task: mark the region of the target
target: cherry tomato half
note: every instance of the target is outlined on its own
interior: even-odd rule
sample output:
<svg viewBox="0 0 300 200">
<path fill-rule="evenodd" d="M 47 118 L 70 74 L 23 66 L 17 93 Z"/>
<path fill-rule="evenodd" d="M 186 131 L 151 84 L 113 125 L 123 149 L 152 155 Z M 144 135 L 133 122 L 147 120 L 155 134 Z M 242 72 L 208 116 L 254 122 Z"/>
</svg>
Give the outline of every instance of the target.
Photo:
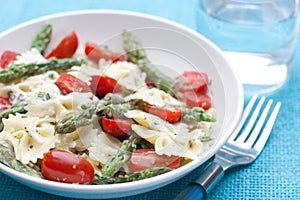
<svg viewBox="0 0 300 200">
<path fill-rule="evenodd" d="M 60 90 L 62 94 L 68 94 L 74 92 L 80 92 L 82 93 L 91 92 L 91 90 L 88 84 L 85 82 L 70 74 L 62 74 L 56 81 L 55 83 Z"/>
<path fill-rule="evenodd" d="M 77 49 L 78 45 L 78 38 L 75 32 L 71 32 L 70 34 L 63 38 L 63 39 L 56 47 L 51 53 L 46 56 L 46 59 L 48 59 L 52 57 L 55 57 L 59 59 L 65 58 L 69 58 L 73 56 Z"/>
<path fill-rule="evenodd" d="M 101 121 L 102 123 L 102 127 L 104 131 L 105 132 L 113 136 L 119 137 L 124 136 L 131 130 L 131 126 L 133 123 L 132 121 L 128 120 L 116 119 L 112 119 L 104 117 L 103 116 Z"/>
<path fill-rule="evenodd" d="M 173 123 L 178 122 L 181 118 L 181 110 L 177 109 L 161 108 L 148 104 L 145 104 L 144 107 L 144 111 L 145 111 L 151 114 L 155 115 L 168 122 Z"/>
<path fill-rule="evenodd" d="M 0 66 L 2 69 L 6 69 L 10 63 L 12 63 L 15 59 L 16 61 L 17 56 L 20 55 L 20 54 L 16 52 L 10 51 L 6 50 L 8 51 L 4 51 L 1 56 L 0 61 Z"/>
<path fill-rule="evenodd" d="M 95 44 L 90 42 L 87 42 L 85 46 L 85 53 L 88 58 L 93 61 L 97 63 L 102 58 L 106 60 L 110 60 L 114 62 L 123 61 L 129 60 L 128 59 L 126 55 L 120 55 L 107 49 L 102 49 L 98 47 L 99 46 Z"/>
<path fill-rule="evenodd" d="M 187 106 L 191 108 L 194 107 L 200 107 L 206 110 L 210 108 L 211 106 L 211 98 L 206 94 L 201 94 L 193 92 L 185 92 L 184 95 L 185 102 Z"/>
<path fill-rule="evenodd" d="M 108 93 L 113 93 L 122 91 L 120 86 L 115 79 L 111 78 L 107 76 L 92 76 L 91 84 L 91 88 L 95 95 L 101 98 L 105 96 Z"/>
<path fill-rule="evenodd" d="M 73 153 L 63 150 L 53 150 L 46 153 L 42 161 L 41 170 L 42 174 L 45 179 L 54 181 L 59 182 L 77 184 L 92 184 L 94 177 L 94 169 L 90 162 L 83 158 Z"/>
<path fill-rule="evenodd" d="M 206 93 L 208 86 L 208 78 L 207 74 L 198 72 L 196 71 L 185 71 L 181 76 L 177 77 L 177 79 L 179 83 L 179 90 L 180 92 L 193 91 L 197 93 Z"/>
<path fill-rule="evenodd" d="M 6 97 L 1 97 L 0 95 L 0 111 L 6 110 L 8 108 L 12 105 L 10 99 Z"/>
<path fill-rule="evenodd" d="M 141 149 L 137 150 L 134 150 L 132 154 L 129 162 L 130 166 L 133 171 L 138 171 L 150 168 L 157 167 L 168 167 L 174 169 L 179 168 L 180 166 L 180 160 L 179 156 L 175 156 L 159 155 L 152 149 Z"/>
</svg>

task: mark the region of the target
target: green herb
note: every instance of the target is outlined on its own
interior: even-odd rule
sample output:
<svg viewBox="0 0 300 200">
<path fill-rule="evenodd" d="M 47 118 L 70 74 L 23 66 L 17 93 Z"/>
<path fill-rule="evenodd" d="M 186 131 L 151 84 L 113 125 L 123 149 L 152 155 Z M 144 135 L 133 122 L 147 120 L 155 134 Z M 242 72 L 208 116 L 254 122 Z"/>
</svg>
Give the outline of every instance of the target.
<svg viewBox="0 0 300 200">
<path fill-rule="evenodd" d="M 48 93 L 44 94 L 46 93 L 39 92 L 38 94 L 38 98 L 42 99 L 43 101 L 47 101 L 51 99 L 50 94 Z"/>
<path fill-rule="evenodd" d="M 46 100 L 49 100 L 51 98 L 49 93 L 47 93 L 46 96 Z"/>
<path fill-rule="evenodd" d="M 154 125 L 159 125 L 159 122 L 155 121 L 154 120 Z"/>
<path fill-rule="evenodd" d="M 16 96 L 13 91 L 8 91 L 8 95 L 10 100 L 13 101 L 15 100 Z"/>
<path fill-rule="evenodd" d="M 54 73 L 49 73 L 48 76 L 50 79 L 54 79 Z"/>
<path fill-rule="evenodd" d="M 212 140 L 212 137 L 206 134 L 203 135 L 199 137 L 201 138 L 199 138 L 201 142 L 208 142 Z"/>
</svg>

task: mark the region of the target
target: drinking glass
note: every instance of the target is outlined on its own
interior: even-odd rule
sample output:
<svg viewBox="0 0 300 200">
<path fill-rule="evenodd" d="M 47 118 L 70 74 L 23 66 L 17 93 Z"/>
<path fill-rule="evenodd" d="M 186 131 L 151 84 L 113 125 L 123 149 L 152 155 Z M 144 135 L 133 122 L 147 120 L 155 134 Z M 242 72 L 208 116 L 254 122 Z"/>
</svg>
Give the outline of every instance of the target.
<svg viewBox="0 0 300 200">
<path fill-rule="evenodd" d="M 197 13 L 197 30 L 221 48 L 229 62 L 237 72 L 247 94 L 272 92 L 281 87 L 288 79 L 290 74 L 294 52 L 298 35 L 299 23 L 299 0 L 199 0 L 199 5 Z"/>
</svg>

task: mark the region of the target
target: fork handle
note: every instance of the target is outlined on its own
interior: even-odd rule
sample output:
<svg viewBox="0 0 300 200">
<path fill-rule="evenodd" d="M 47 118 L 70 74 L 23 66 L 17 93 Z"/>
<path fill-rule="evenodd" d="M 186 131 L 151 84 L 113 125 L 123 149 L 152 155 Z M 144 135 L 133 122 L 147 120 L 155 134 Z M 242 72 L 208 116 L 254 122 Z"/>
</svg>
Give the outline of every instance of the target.
<svg viewBox="0 0 300 200">
<path fill-rule="evenodd" d="M 194 181 L 188 185 L 186 189 L 181 192 L 176 198 L 175 200 L 200 200 L 205 198 L 208 192 L 210 192 L 212 189 L 219 181 L 223 176 L 224 174 L 224 170 L 220 165 L 215 162 L 213 162 L 207 167 L 206 167 L 199 177 Z"/>
</svg>

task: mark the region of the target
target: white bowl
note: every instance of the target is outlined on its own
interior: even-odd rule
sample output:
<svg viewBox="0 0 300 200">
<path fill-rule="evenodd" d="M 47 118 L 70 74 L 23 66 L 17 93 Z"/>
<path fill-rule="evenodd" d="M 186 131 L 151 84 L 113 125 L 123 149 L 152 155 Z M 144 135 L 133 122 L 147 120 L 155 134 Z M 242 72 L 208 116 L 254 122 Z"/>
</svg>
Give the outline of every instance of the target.
<svg viewBox="0 0 300 200">
<path fill-rule="evenodd" d="M 225 60 L 221 51 L 213 44 L 205 38 L 196 32 L 176 23 L 157 17 L 144 14 L 123 11 L 105 10 L 90 10 L 86 11 L 82 11 L 63 13 L 44 17 L 27 22 L 10 29 L 0 34 L 0 54 L 7 49 L 22 52 L 29 49 L 33 38 L 40 29 L 43 24 L 50 23 L 53 25 L 53 38 L 50 45 L 54 46 L 63 36 L 72 31 L 76 32 L 82 45 L 87 41 L 96 42 L 100 44 L 107 43 L 113 49 L 122 50 L 120 34 L 124 29 L 132 31 L 140 38 L 147 49 L 151 60 L 158 65 L 168 66 L 163 69 L 169 73 L 173 72 L 179 73 L 189 68 L 193 68 L 207 73 L 212 81 L 210 89 L 216 114 L 217 121 L 214 125 L 213 132 L 215 142 L 211 148 L 200 158 L 180 168 L 159 176 L 139 181 L 127 183 L 108 185 L 80 185 L 59 183 L 36 178 L 20 173 L 0 164 L 0 168 L 1 172 L 26 185 L 41 191 L 62 196 L 91 199 L 112 198 L 128 196 L 146 192 L 166 185 L 177 180 L 202 164 L 215 154 L 218 150 L 225 142 L 234 128 L 241 115 L 244 103 L 244 99 L 242 86 L 232 69 Z"/>
</svg>

